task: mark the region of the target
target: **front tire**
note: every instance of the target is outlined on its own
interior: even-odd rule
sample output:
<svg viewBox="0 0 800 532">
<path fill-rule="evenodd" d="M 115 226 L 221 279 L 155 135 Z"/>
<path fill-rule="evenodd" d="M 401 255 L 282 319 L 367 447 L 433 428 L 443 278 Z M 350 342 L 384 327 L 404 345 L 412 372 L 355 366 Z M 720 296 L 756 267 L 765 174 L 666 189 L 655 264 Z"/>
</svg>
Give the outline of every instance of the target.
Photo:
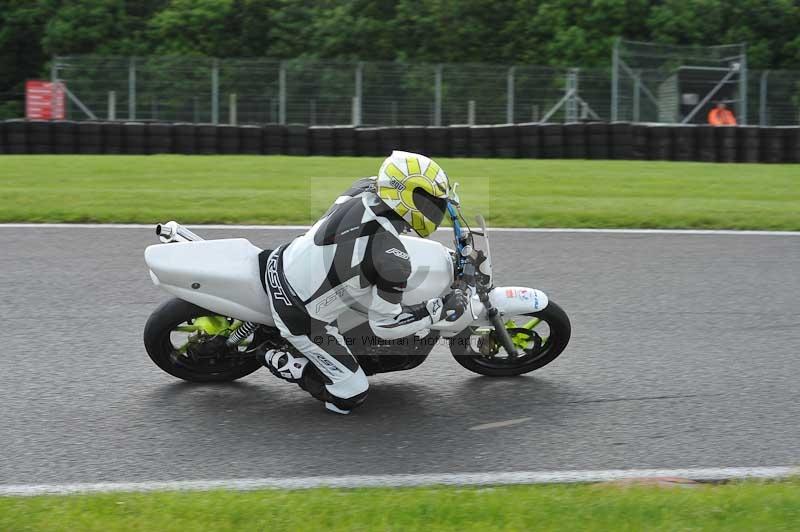
<svg viewBox="0 0 800 532">
<path fill-rule="evenodd" d="M 526 315 L 533 318 L 537 318 L 548 325 L 549 334 L 544 342 L 528 351 L 525 355 L 514 359 L 503 357 L 488 356 L 476 350 L 476 328 L 469 328 L 453 338 L 450 345 L 451 353 L 459 364 L 469 370 L 482 375 L 496 377 L 503 377 L 521 375 L 538 369 L 548 364 L 557 358 L 565 350 L 571 335 L 571 326 L 568 316 L 552 299 L 544 310 Z"/>
<path fill-rule="evenodd" d="M 204 383 L 227 382 L 241 378 L 252 373 L 262 366 L 255 356 L 248 358 L 218 357 L 200 361 L 191 359 L 185 352 L 181 352 L 179 346 L 173 345 L 171 334 L 178 327 L 199 317 L 213 315 L 214 313 L 180 299 L 171 299 L 159 306 L 148 318 L 144 331 L 144 344 L 149 357 L 160 369 L 173 376 L 187 381 Z"/>
</svg>

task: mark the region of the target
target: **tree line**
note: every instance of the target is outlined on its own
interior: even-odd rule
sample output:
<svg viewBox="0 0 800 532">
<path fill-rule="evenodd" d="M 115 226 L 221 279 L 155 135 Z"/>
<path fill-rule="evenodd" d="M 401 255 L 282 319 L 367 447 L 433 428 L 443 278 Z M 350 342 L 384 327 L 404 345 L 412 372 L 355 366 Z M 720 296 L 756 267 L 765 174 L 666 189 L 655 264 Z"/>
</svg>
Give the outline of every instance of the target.
<svg viewBox="0 0 800 532">
<path fill-rule="evenodd" d="M 2 116 L 3 94 L 21 94 L 25 78 L 47 77 L 48 60 L 55 55 L 92 54 L 114 55 L 195 54 L 219 57 L 324 58 L 421 62 L 475 62 L 587 67 L 608 65 L 615 37 L 672 44 L 715 44 L 747 42 L 750 68 L 800 69 L 800 3 L 792 0 L 263 0 L 0 0 L 0 112 Z"/>
</svg>

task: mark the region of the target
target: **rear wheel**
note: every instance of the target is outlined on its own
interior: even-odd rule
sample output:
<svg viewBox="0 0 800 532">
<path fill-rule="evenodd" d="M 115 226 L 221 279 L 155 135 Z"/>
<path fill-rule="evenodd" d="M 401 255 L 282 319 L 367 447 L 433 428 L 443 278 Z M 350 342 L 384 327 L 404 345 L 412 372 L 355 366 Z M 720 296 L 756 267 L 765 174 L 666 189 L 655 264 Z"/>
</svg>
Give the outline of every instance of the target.
<svg viewBox="0 0 800 532">
<path fill-rule="evenodd" d="M 571 334 L 571 324 L 565 312 L 551 300 L 544 310 L 522 316 L 511 317 L 504 323 L 517 349 L 524 354 L 516 357 L 509 357 L 497 338 L 492 327 L 470 327 L 452 339 L 450 348 L 452 354 L 458 363 L 473 372 L 488 376 L 511 376 L 523 374 L 536 370 L 550 363 L 560 355 L 568 344 Z"/>
<path fill-rule="evenodd" d="M 250 374 L 262 366 L 255 356 L 244 353 L 246 346 L 230 347 L 225 344 L 228 334 L 241 323 L 229 318 L 215 315 L 211 312 L 195 305 L 179 299 L 171 299 L 160 306 L 149 317 L 144 330 L 144 342 L 147 353 L 155 364 L 164 371 L 176 377 L 193 382 L 226 382 L 235 380 Z"/>
</svg>

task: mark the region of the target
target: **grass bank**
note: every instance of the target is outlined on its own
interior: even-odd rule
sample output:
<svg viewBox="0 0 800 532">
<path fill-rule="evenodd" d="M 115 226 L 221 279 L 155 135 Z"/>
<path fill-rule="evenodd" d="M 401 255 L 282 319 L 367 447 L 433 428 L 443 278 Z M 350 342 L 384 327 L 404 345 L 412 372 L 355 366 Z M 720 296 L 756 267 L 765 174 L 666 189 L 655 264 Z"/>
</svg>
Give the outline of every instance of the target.
<svg viewBox="0 0 800 532">
<path fill-rule="evenodd" d="M 171 218 L 187 223 L 232 223 L 307 224 L 313 221 L 354 178 L 375 173 L 381 160 L 375 158 L 200 156 L 0 156 L 0 222 L 128 222 L 151 223 Z M 800 230 L 800 165 L 718 164 L 632 161 L 443 159 L 439 161 L 453 179 L 461 183 L 462 201 L 467 213 L 483 212 L 494 226 L 562 227 L 708 228 Z"/>
<path fill-rule="evenodd" d="M 800 480 L 777 483 L 747 482 L 722 485 L 705 485 L 693 488 L 625 487 L 597 485 L 543 485 L 484 488 L 430 488 L 232 492 L 228 491 L 23 497 L 0 497 L 0 530 L 105 531 L 156 530 L 164 531 L 235 530 L 477 530 L 598 530 L 768 530 L 772 531 L 795 530 L 800 520 Z"/>
</svg>

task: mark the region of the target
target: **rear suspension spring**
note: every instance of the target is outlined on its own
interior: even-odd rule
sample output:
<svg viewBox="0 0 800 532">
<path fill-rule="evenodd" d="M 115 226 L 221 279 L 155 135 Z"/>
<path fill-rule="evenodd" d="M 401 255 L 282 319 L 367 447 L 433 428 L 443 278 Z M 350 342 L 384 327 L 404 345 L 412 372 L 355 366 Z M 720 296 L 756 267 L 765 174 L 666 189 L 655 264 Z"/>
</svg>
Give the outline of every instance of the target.
<svg viewBox="0 0 800 532">
<path fill-rule="evenodd" d="M 258 327 L 258 323 L 248 322 L 244 322 L 230 335 L 226 342 L 226 344 L 230 346 L 234 346 L 239 344 L 245 339 L 253 333 Z"/>
</svg>

